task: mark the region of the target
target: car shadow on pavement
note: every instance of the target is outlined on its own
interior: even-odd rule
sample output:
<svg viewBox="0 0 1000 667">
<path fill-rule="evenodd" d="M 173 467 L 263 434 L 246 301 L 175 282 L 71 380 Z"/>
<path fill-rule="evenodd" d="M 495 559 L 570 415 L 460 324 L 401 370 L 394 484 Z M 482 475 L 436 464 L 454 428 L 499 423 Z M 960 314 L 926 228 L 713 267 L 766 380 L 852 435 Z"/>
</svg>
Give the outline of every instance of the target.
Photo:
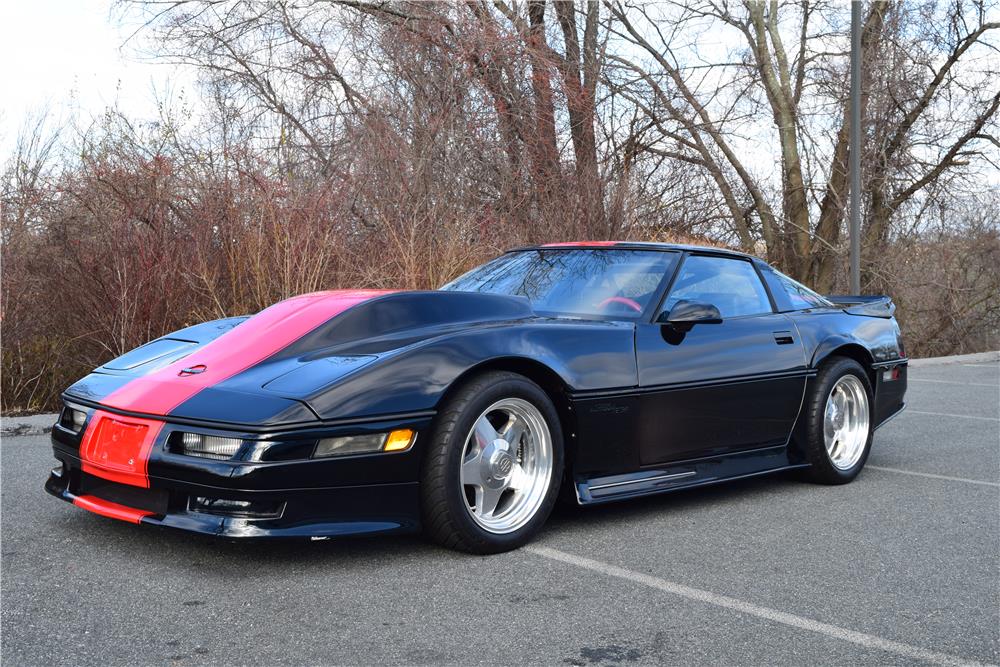
<svg viewBox="0 0 1000 667">
<path fill-rule="evenodd" d="M 619 525 L 623 522 L 630 521 L 640 522 L 672 513 L 682 514 L 723 504 L 748 501 L 750 497 L 794 488 L 798 486 L 807 486 L 797 479 L 792 471 L 757 477 L 728 481 L 716 485 L 680 490 L 591 506 L 580 506 L 568 504 L 558 504 L 542 533 L 554 533 L 582 527 L 595 530 L 608 525 Z"/>
<path fill-rule="evenodd" d="M 90 544 L 98 542 L 106 549 L 126 548 L 135 557 L 150 562 L 166 559 L 173 563 L 188 563 L 210 570 L 213 564 L 226 569 L 237 558 L 256 567 L 321 564 L 325 565 L 382 560 L 398 562 L 432 556 L 439 560 L 444 559 L 476 557 L 443 549 L 416 535 L 357 536 L 315 541 L 300 539 L 229 539 L 191 533 L 164 527 L 145 525 L 137 526 L 94 515 L 75 513 L 66 515 L 55 529 L 70 540 Z M 747 501 L 748 497 L 801 484 L 789 475 L 779 475 L 736 481 L 720 485 L 680 491 L 590 507 L 558 505 L 537 538 L 554 537 L 583 530 L 590 533 L 632 522 L 643 522 L 667 514 L 691 512 L 735 501 Z"/>
</svg>

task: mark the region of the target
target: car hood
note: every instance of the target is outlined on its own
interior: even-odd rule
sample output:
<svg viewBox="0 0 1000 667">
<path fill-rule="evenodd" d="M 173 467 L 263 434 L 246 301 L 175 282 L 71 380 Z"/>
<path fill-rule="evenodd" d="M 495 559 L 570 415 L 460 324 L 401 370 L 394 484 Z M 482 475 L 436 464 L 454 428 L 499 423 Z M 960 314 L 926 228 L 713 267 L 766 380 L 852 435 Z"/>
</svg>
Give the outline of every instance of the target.
<svg viewBox="0 0 1000 667">
<path fill-rule="evenodd" d="M 170 333 L 105 364 L 66 390 L 66 398 L 89 402 L 125 412 L 256 426 L 269 426 L 315 421 L 318 415 L 309 407 L 310 398 L 396 351 L 430 338 L 495 323 L 535 318 L 527 299 L 493 294 L 438 291 L 399 292 L 343 290 L 309 294 L 282 301 L 250 317 L 221 320 Z"/>
</svg>

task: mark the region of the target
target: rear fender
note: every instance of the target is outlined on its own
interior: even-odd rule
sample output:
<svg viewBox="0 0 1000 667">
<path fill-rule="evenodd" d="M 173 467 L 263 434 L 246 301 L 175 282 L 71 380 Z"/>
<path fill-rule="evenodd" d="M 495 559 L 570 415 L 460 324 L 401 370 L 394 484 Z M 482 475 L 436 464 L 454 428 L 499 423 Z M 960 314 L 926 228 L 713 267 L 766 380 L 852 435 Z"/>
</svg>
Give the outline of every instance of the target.
<svg viewBox="0 0 1000 667">
<path fill-rule="evenodd" d="M 872 364 L 874 360 L 871 354 L 863 344 L 853 337 L 841 335 L 833 335 L 823 340 L 815 350 L 810 364 L 810 368 L 818 368 L 831 356 L 837 354 L 855 359 L 870 373 Z"/>
</svg>

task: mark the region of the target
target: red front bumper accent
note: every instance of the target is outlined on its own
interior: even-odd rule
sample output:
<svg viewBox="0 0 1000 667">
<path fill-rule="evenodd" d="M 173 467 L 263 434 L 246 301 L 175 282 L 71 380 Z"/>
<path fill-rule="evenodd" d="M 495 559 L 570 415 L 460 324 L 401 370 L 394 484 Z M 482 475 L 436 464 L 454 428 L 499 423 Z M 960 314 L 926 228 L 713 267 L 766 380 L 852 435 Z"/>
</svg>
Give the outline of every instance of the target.
<svg viewBox="0 0 1000 667">
<path fill-rule="evenodd" d="M 85 495 L 73 497 L 73 504 L 87 510 L 103 516 L 139 524 L 144 516 L 152 516 L 151 512 L 136 509 L 128 507 L 92 496 Z"/>
<path fill-rule="evenodd" d="M 148 462 L 153 445 L 163 425 L 161 421 L 115 415 L 101 410 L 96 410 L 90 420 L 80 446 L 80 455 L 83 471 L 96 476 L 119 483 L 149 488 Z"/>
</svg>

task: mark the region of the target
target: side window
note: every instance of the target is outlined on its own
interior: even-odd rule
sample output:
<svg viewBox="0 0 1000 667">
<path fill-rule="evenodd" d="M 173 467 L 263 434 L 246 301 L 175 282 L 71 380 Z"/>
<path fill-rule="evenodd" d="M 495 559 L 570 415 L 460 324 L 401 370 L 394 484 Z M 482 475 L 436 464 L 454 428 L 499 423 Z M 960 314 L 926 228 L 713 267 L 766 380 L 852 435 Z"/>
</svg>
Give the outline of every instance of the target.
<svg viewBox="0 0 1000 667">
<path fill-rule="evenodd" d="M 794 308 L 801 309 L 832 307 L 832 303 L 815 292 L 787 276 L 777 271 L 773 271 L 785 289 Z"/>
<path fill-rule="evenodd" d="M 721 257 L 693 255 L 687 258 L 681 268 L 680 273 L 664 305 L 664 310 L 668 310 L 679 301 L 686 300 L 712 304 L 718 308 L 723 318 L 770 313 L 772 309 L 765 289 L 751 262 Z"/>
</svg>

